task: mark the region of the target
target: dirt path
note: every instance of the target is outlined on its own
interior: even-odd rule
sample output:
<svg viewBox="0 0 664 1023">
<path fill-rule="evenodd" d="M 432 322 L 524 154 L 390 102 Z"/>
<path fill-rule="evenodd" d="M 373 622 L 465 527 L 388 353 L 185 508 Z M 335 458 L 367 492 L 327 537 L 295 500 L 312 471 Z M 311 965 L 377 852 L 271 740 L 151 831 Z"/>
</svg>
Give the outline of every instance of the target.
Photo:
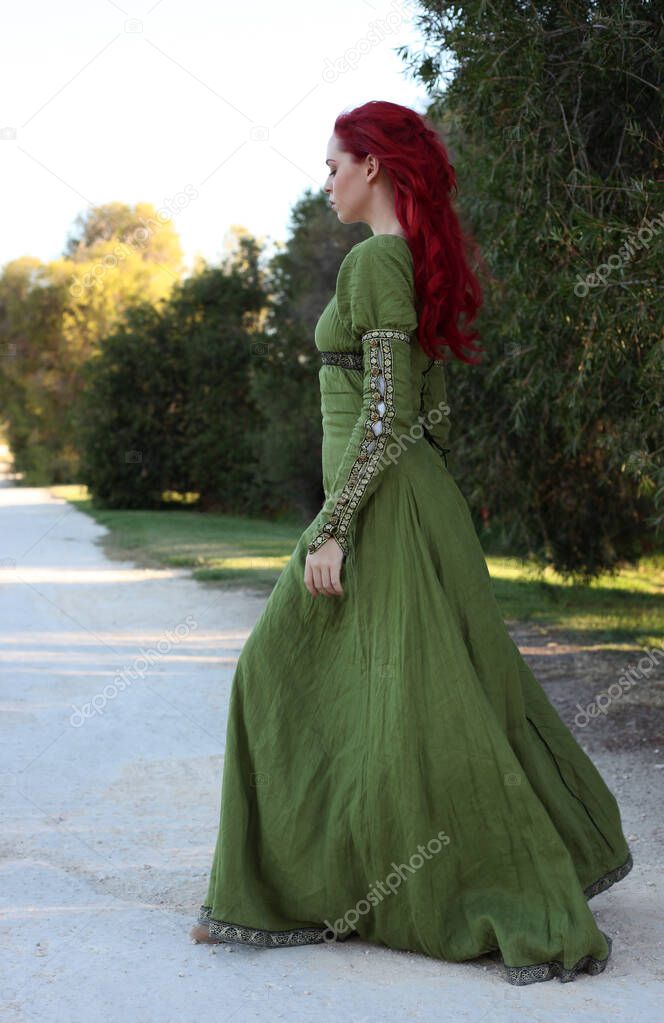
<svg viewBox="0 0 664 1023">
<path fill-rule="evenodd" d="M 236 658 L 266 599 L 249 591 L 231 593 L 193 582 L 184 571 L 158 570 L 106 558 L 100 544 L 105 528 L 42 489 L 16 488 L 8 480 L 0 492 L 0 588 L 2 631 L 2 883 L 0 1018 L 13 1021 L 189 1023 L 212 1015 L 221 1020 L 374 1020 L 537 1020 L 660 1019 L 664 956 L 662 952 L 662 801 L 664 750 L 655 740 L 663 733 L 657 686 L 649 680 L 576 732 L 618 798 L 636 863 L 629 877 L 591 902 L 599 925 L 614 937 L 613 957 L 603 975 L 515 988 L 503 981 L 499 965 L 483 961 L 449 964 L 360 942 L 277 950 L 193 945 L 187 935 L 204 894 L 217 830 L 227 702 Z M 628 659 L 623 654 L 597 655 L 555 635 L 530 627 L 509 627 L 567 722 L 612 680 Z"/>
</svg>

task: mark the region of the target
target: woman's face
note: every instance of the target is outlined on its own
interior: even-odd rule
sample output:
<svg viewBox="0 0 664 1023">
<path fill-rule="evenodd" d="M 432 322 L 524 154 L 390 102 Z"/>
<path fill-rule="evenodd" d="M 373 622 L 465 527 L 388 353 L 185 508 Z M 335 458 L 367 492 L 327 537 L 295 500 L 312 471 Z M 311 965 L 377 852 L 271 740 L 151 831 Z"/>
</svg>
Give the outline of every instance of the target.
<svg viewBox="0 0 664 1023">
<path fill-rule="evenodd" d="M 363 161 L 355 161 L 350 153 L 342 150 L 335 135 L 328 141 L 326 162 L 329 169 L 329 173 L 323 189 L 330 197 L 330 204 L 342 223 L 352 223 L 365 220 L 370 191 L 369 184 L 377 172 L 374 159 L 369 154 Z"/>
</svg>

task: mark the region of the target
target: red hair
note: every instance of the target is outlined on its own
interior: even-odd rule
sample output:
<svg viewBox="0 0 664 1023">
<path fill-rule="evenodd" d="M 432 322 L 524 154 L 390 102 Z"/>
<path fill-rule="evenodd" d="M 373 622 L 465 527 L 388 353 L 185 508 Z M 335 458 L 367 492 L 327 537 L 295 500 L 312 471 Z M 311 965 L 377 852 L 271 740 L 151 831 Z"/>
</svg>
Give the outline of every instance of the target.
<svg viewBox="0 0 664 1023">
<path fill-rule="evenodd" d="M 359 161 L 370 153 L 376 157 L 387 173 L 395 192 L 395 214 L 404 231 L 413 257 L 415 290 L 418 302 L 418 343 L 431 358 L 452 357 L 441 353 L 446 346 L 463 362 L 477 364 L 482 360 L 468 355 L 463 351 L 483 352 L 483 347 L 473 344 L 480 332 L 468 329 L 482 303 L 482 293 L 478 280 L 470 268 L 467 256 L 472 253 L 484 265 L 472 235 L 463 231 L 449 196 L 457 197 L 456 175 L 436 128 L 414 110 L 396 103 L 374 100 L 338 115 L 333 128 L 343 150 Z M 465 316 L 464 330 L 457 323 L 461 313 Z"/>
</svg>

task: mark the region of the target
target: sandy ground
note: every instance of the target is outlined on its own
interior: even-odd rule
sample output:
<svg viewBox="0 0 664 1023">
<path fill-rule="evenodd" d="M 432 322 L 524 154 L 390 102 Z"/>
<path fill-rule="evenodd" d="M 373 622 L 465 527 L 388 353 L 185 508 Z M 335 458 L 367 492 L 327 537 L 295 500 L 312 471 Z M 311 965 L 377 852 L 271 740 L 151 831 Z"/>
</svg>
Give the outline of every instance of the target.
<svg viewBox="0 0 664 1023">
<path fill-rule="evenodd" d="M 264 1019 L 311 1021 L 427 1020 L 510 1021 L 660 1020 L 664 990 L 662 867 L 664 749 L 658 700 L 644 701 L 645 686 L 576 733 L 618 797 L 636 863 L 630 876 L 590 902 L 600 927 L 613 936 L 613 955 L 603 975 L 513 987 L 503 979 L 500 965 L 484 958 L 458 965 L 371 945 L 356 938 L 343 944 L 281 949 L 194 945 L 188 935 L 204 895 L 217 831 L 227 703 L 236 658 L 266 599 L 248 590 L 231 593 L 191 581 L 185 571 L 155 570 L 108 558 L 103 551 L 104 528 L 44 490 L 17 487 L 8 479 L 0 490 L 0 566 L 2 630 L 2 810 L 0 1019 L 11 1021 L 182 1023 L 209 1018 L 236 1023 Z M 606 673 L 588 651 L 538 629 L 509 626 L 569 725 L 576 710 L 569 683 L 582 683 L 584 704 L 614 677 L 618 662 Z"/>
</svg>

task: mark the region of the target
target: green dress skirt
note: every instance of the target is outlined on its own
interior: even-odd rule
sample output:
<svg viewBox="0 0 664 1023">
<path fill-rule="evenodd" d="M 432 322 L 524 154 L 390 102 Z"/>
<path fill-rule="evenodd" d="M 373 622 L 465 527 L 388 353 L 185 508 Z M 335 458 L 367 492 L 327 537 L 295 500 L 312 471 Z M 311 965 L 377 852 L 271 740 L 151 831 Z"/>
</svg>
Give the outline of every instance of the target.
<svg viewBox="0 0 664 1023">
<path fill-rule="evenodd" d="M 344 940 L 349 937 L 458 963 L 492 952 L 513 985 L 601 972 L 611 953 L 611 938 L 598 927 L 587 901 L 626 875 L 633 866 L 615 797 L 549 701 L 506 629 L 468 506 L 446 465 L 449 422 L 442 362 L 428 358 L 417 342 L 412 254 L 404 237 L 376 234 L 352 247 L 340 266 L 335 291 L 315 329 L 322 407 L 324 507 L 300 537 L 237 661 L 229 703 L 219 828 L 207 893 L 198 918 L 218 940 L 276 947 Z M 342 596 L 311 595 L 304 584 L 305 558 L 332 537 L 342 546 Z"/>
</svg>

